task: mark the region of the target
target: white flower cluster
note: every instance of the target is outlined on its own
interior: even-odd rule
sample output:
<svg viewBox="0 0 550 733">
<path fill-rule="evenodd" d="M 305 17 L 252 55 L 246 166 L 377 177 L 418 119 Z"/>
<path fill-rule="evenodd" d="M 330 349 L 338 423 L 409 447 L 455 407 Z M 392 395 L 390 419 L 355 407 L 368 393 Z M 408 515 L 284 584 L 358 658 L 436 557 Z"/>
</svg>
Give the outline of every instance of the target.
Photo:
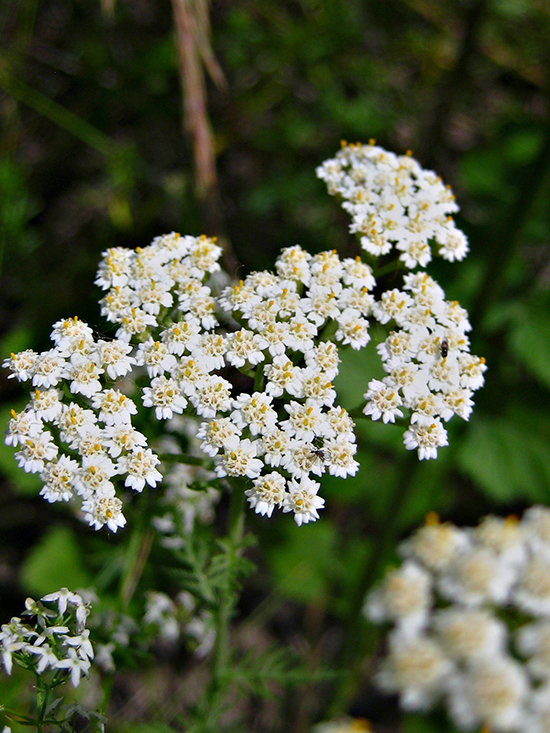
<svg viewBox="0 0 550 733">
<path fill-rule="evenodd" d="M 125 522 L 112 478 L 126 474 L 125 485 L 138 491 L 161 480 L 157 458 L 147 446 L 146 438 L 131 426 L 138 407 L 116 387 L 115 379 L 147 373 L 148 384 L 142 388 L 143 406 L 154 409 L 157 420 L 168 420 L 186 411 L 202 420 L 198 433 L 203 451 L 213 459 L 217 476 L 245 476 L 253 481 L 246 497 L 257 513 L 271 515 L 275 507 L 293 513 L 298 524 L 316 520 L 325 500 L 318 496 L 319 484 L 309 475 L 321 476 L 325 471 L 340 476 L 356 473 L 354 424 L 344 409 L 334 405 L 336 394 L 331 382 L 338 372 L 339 353 L 333 339 L 357 349 L 369 342 L 368 325 L 373 305 L 371 269 L 358 259 L 341 260 L 334 251 L 311 256 L 297 246 L 283 251 L 276 263 L 277 273 L 255 272 L 235 287 L 228 287 L 217 297 L 203 280 L 219 270 L 220 248 L 205 237 L 181 237 L 174 233 L 156 238 L 149 247 L 135 251 L 119 248 L 106 251 L 96 282 L 109 292 L 102 300 L 102 314 L 120 326 L 115 341 L 94 341 L 90 327 L 76 319 L 56 323 L 52 336 L 56 347 L 42 355 L 27 350 L 5 361 L 20 381 L 30 379 L 37 390 L 28 407 L 10 421 L 7 442 L 20 448 L 17 457 L 25 470 L 39 472 L 45 484 L 42 494 L 50 501 L 81 497 L 86 518 L 96 529 L 105 524 L 114 531 Z M 255 389 L 234 397 L 232 383 L 219 373 L 229 367 L 256 374 Z M 65 405 L 57 386 L 64 380 L 78 400 Z M 51 422 L 69 451 L 63 455 L 44 422 Z M 231 320 L 233 330 L 219 327 L 217 313 Z M 130 340 L 141 342 L 132 348 Z"/>
<path fill-rule="evenodd" d="M 33 671 L 40 675 L 47 670 L 64 670 L 74 686 L 78 686 L 82 675 L 87 676 L 94 654 L 86 624 L 88 609 L 79 595 L 63 588 L 57 592 L 47 595 L 37 602 L 30 598 L 25 602 L 26 610 L 23 615 L 33 618 L 33 624 L 25 623 L 18 617 L 12 618 L 8 624 L 2 625 L 0 632 L 0 655 L 6 673 L 11 674 L 14 660 L 19 666 Z"/>
<path fill-rule="evenodd" d="M 376 284 L 371 267 L 357 258 L 340 259 L 335 251 L 310 255 L 297 245 L 281 251 L 273 271 L 254 272 L 235 286 L 221 289 L 220 248 L 213 239 L 172 234 L 156 237 L 148 248 L 113 248 L 104 253 L 96 283 L 107 292 L 101 301 L 103 315 L 118 327 L 115 340 L 95 340 L 90 327 L 74 318 L 54 324 L 54 348 L 42 354 L 27 350 L 3 362 L 20 381 L 31 380 L 35 392 L 27 408 L 11 420 L 6 442 L 20 448 L 16 456 L 24 470 L 40 473 L 47 501 L 80 499 L 85 518 L 96 530 L 106 524 L 113 532 L 126 523 L 115 488 L 115 477 L 124 477 L 124 485 L 138 492 L 161 481 L 158 458 L 131 423 L 139 408 L 123 390 L 124 383 L 138 382 L 144 407 L 151 409 L 159 422 L 186 414 L 201 421 L 197 433 L 202 451 L 211 458 L 217 477 L 246 477 L 253 484 L 245 493 L 252 509 L 270 517 L 276 508 L 293 514 L 298 525 L 316 520 L 323 505 L 318 479 L 325 473 L 342 477 L 356 473 L 354 424 L 345 409 L 337 405 L 332 382 L 338 373 L 340 347 L 363 348 L 370 342 L 369 325 L 373 319 L 393 329 L 378 349 L 388 376 L 368 383 L 364 413 L 388 423 L 404 416 L 401 407 L 411 411 L 410 424 L 404 436 L 405 448 L 418 450 L 419 459 L 436 457 L 438 447 L 448 444 L 444 423 L 455 413 L 468 420 L 474 390 L 483 384 L 484 360 L 469 354 L 467 313 L 456 303 L 445 301 L 442 289 L 424 272 L 406 275 L 402 289 L 386 290 L 376 301 L 372 293 Z M 438 241 L 441 254 L 451 260 L 463 258 L 468 248 L 448 214 L 456 210 L 452 195 L 431 172 L 424 171 L 410 156 L 398 157 L 373 145 L 347 147 L 317 170 L 333 193 L 339 193 L 354 217 L 353 230 L 363 231 L 362 243 L 372 255 L 385 255 L 394 243 L 406 267 L 425 265 L 430 253 L 420 255 L 420 242 Z M 246 374 L 230 382 L 232 369 Z M 63 403 L 62 386 L 73 401 Z"/>
<path fill-rule="evenodd" d="M 520 521 L 513 516 L 506 519 L 488 516 L 474 529 L 460 529 L 449 523 L 440 524 L 433 515 L 428 517 L 428 522 L 399 547 L 405 561 L 400 567 L 389 572 L 380 586 L 368 596 L 364 611 L 371 621 L 392 623 L 394 627 L 389 636 L 389 651 L 377 674 L 377 681 L 383 690 L 399 694 L 402 706 L 408 710 L 427 710 L 443 699 L 453 723 L 461 730 L 473 730 L 482 725 L 495 732 L 546 733 L 550 730 L 550 508 L 537 506 L 528 510 Z"/>
<path fill-rule="evenodd" d="M 317 170 L 317 176 L 326 182 L 329 194 L 342 198 L 342 206 L 352 217 L 351 232 L 357 234 L 364 250 L 374 257 L 388 254 L 395 247 L 400 253 L 399 258 L 407 268 L 424 267 L 432 260 L 432 241 L 438 246 L 437 253 L 449 261 L 462 260 L 469 250 L 466 236 L 457 228 L 451 215 L 458 210 L 453 194 L 433 171 L 424 170 L 411 155 L 398 156 L 375 145 L 372 140 L 368 145 L 342 143 L 342 148 L 335 157 L 324 162 Z"/>
<path fill-rule="evenodd" d="M 404 443 L 407 450 L 417 449 L 419 459 L 437 458 L 437 447 L 447 445 L 447 432 L 442 424 L 456 414 L 467 421 L 473 408 L 472 393 L 484 384 L 485 359 L 470 354 L 467 332 L 471 329 L 466 312 L 458 303 L 446 300 L 442 288 L 425 272 L 405 274 L 403 290 L 395 289 L 386 291 L 374 305 L 373 312 L 379 322 L 395 326 L 385 340 L 376 347 L 388 376 L 380 380 L 371 380 L 365 393 L 366 405 L 363 412 L 374 420 L 382 419 L 385 423 L 404 417 L 403 409 L 410 410 L 410 424 L 404 435 Z"/>
<path fill-rule="evenodd" d="M 106 524 L 113 533 L 126 522 L 122 509 L 122 502 L 116 494 L 114 480 L 115 476 L 125 476 L 124 485 L 141 492 L 146 483 L 153 487 L 162 479 L 157 467 L 159 459 L 147 446 L 147 438 L 132 427 L 131 419 L 137 412 L 136 404 L 115 385 L 116 380 L 128 374 L 135 367 L 136 359 L 131 355 L 132 347 L 123 341 L 95 340 L 91 328 L 82 321 L 75 318 L 56 322 L 52 334 L 55 347 L 41 354 L 28 350 L 11 356 L 4 363 L 20 381 L 30 380 L 35 389 L 26 408 L 20 413 L 12 412 L 5 443 L 19 448 L 16 455 L 19 465 L 27 472 L 38 473 L 44 485 L 40 493 L 49 502 L 79 500 L 86 521 L 97 530 Z"/>
</svg>

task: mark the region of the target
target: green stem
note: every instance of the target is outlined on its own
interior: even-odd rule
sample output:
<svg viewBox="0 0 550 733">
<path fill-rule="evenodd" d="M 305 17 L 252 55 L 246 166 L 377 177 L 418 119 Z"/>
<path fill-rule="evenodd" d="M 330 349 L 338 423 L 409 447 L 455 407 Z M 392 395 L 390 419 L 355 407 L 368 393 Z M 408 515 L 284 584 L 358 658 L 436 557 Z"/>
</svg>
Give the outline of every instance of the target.
<svg viewBox="0 0 550 733">
<path fill-rule="evenodd" d="M 230 650 L 229 637 L 230 623 L 236 600 L 235 592 L 220 592 L 216 614 L 216 637 L 212 662 L 212 675 L 206 698 L 208 726 L 207 730 L 213 733 L 219 730 L 219 715 L 220 707 L 218 701 L 229 677 L 229 670 Z M 228 551 L 235 555 L 240 554 L 244 528 L 244 491 L 239 483 L 235 482 L 233 486 L 229 511 L 227 536 L 228 542 Z"/>
<path fill-rule="evenodd" d="M 44 720 L 49 698 L 50 690 L 49 686 L 42 687 L 40 684 L 41 680 L 40 676 L 36 673 L 36 688 L 37 700 L 38 718 L 36 722 L 36 727 L 37 733 L 42 733 L 42 729 L 44 724 Z"/>
<path fill-rule="evenodd" d="M 256 372 L 254 380 L 254 391 L 258 392 L 262 391 L 263 386 L 264 374 L 262 366 L 258 366 Z"/>
<path fill-rule="evenodd" d="M 366 594 L 378 577 L 382 569 L 387 563 L 400 530 L 402 510 L 409 497 L 410 491 L 414 484 L 414 475 L 418 468 L 418 461 L 416 454 L 407 456 L 403 461 L 400 479 L 388 507 L 385 521 L 379 525 L 377 534 L 373 539 L 374 552 L 370 562 L 366 563 L 361 577 L 352 596 L 344 640 L 336 667 L 342 674 L 341 682 L 337 686 L 327 707 L 329 717 L 333 717 L 346 709 L 356 689 L 359 666 L 364 655 L 366 643 L 363 615 L 362 611 Z"/>
<path fill-rule="evenodd" d="M 149 525 L 149 496 L 145 491 L 139 498 L 139 508 L 134 527 L 126 555 L 125 571 L 120 584 L 120 602 L 123 610 L 127 609 L 145 567 L 153 543 L 153 532 Z"/>
<path fill-rule="evenodd" d="M 403 262 L 397 259 L 391 261 L 377 269 L 373 268 L 373 275 L 376 281 L 377 280 L 384 275 L 396 273 L 402 270 L 405 270 L 406 268 Z"/>
</svg>

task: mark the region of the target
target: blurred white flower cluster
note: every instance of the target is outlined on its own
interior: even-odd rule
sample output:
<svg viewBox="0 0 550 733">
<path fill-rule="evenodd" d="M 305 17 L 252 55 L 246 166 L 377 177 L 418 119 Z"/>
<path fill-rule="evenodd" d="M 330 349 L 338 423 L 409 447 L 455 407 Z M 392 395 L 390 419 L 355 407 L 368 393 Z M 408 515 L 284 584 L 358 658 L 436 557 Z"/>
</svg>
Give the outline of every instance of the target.
<svg viewBox="0 0 550 733">
<path fill-rule="evenodd" d="M 383 690 L 399 694 L 402 707 L 411 711 L 428 709 L 442 701 L 455 725 L 462 730 L 473 730 L 482 725 L 495 732 L 546 733 L 550 730 L 550 508 L 537 506 L 527 510 L 521 521 L 514 517 L 503 519 L 488 515 L 476 528 L 462 529 L 429 515 L 427 523 L 399 546 L 404 562 L 399 568 L 389 571 L 381 584 L 366 599 L 365 612 L 370 621 L 391 623 L 387 654 L 380 666 L 376 680 Z"/>
<path fill-rule="evenodd" d="M 316 520 L 324 504 L 318 479 L 326 473 L 344 478 L 357 472 L 354 424 L 346 410 L 337 404 L 333 381 L 338 373 L 341 348 L 363 349 L 370 341 L 369 327 L 373 319 L 386 326 L 388 337 L 377 347 L 387 375 L 383 380 L 367 380 L 365 415 L 391 423 L 411 411 L 404 447 L 417 450 L 420 459 L 437 457 L 437 448 L 448 443 L 443 423 L 456 414 L 467 420 L 473 405 L 471 394 L 483 384 L 484 360 L 469 354 L 467 313 L 455 302 L 445 301 L 442 289 L 424 271 L 406 274 L 402 288 L 385 289 L 361 257 L 341 259 L 334 250 L 311 255 L 297 245 L 283 250 L 275 263 L 275 271 L 254 272 L 234 286 L 222 287 L 229 280 L 218 263 L 222 251 L 213 239 L 172 234 L 156 237 L 148 248 L 114 248 L 105 252 L 95 282 L 107 292 L 101 301 L 102 315 L 118 327 L 114 340 L 96 339 L 90 327 L 76 318 L 56 322 L 52 331 L 53 348 L 41 354 L 26 349 L 3 362 L 19 381 L 31 381 L 34 391 L 26 408 L 10 420 L 7 443 L 18 448 L 17 459 L 25 471 L 39 473 L 44 485 L 41 493 L 49 502 L 77 500 L 89 525 L 114 531 L 126 524 L 118 484 L 139 492 L 160 483 L 159 458 L 148 445 L 162 431 L 158 424 L 184 415 L 197 421 L 196 437 L 216 478 L 243 477 L 248 478 L 247 501 L 258 514 L 271 516 L 275 508 L 293 514 L 297 525 Z M 399 157 L 373 146 L 345 146 L 335 159 L 326 162 L 317 171 L 354 217 L 353 231 L 361 232 L 361 242 L 370 256 L 386 256 L 394 244 L 401 253 L 397 267 L 413 268 L 427 263 L 432 239 L 446 259 L 461 259 L 467 251 L 466 242 L 449 215 L 457 209 L 452 195 L 431 172 L 424 171 L 410 156 Z M 157 429 L 147 436 L 133 426 L 140 420 L 150 427 L 142 407 L 155 415 Z M 131 399 L 138 387 L 141 400 Z"/>
<path fill-rule="evenodd" d="M 88 609 L 79 595 L 63 588 L 57 592 L 47 595 L 37 602 L 30 598 L 26 599 L 24 615 L 29 617 L 29 622 L 23 622 L 19 617 L 13 617 L 8 624 L 2 625 L 0 632 L 0 654 L 2 663 L 6 672 L 11 675 L 13 662 L 42 676 L 48 669 L 56 673 L 56 685 L 70 678 L 73 686 L 78 687 L 81 676 L 87 676 L 94 654 L 86 623 Z"/>
<path fill-rule="evenodd" d="M 187 643 L 191 646 L 196 657 L 202 658 L 208 655 L 213 647 L 216 635 L 214 620 L 211 613 L 205 609 L 198 611 L 196 600 L 189 592 L 185 591 L 178 593 L 175 599 L 162 592 L 152 591 L 147 594 L 145 614 L 143 620 L 143 624 L 154 630 L 158 639 L 174 644 L 183 635 L 186 639 Z"/>
</svg>

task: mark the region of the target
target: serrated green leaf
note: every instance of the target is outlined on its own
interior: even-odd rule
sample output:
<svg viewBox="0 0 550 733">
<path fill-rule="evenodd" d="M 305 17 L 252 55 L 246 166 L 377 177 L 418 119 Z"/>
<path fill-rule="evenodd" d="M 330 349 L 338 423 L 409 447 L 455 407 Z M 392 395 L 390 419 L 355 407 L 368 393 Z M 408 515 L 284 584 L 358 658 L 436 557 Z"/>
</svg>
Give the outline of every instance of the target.
<svg viewBox="0 0 550 733">
<path fill-rule="evenodd" d="M 67 587 L 72 590 L 90 586 L 90 577 L 84 565 L 80 546 L 74 532 L 68 527 L 57 526 L 51 528 L 41 540 L 31 550 L 23 563 L 21 570 L 21 583 L 26 592 L 38 597 L 55 591 L 62 587 Z"/>
</svg>

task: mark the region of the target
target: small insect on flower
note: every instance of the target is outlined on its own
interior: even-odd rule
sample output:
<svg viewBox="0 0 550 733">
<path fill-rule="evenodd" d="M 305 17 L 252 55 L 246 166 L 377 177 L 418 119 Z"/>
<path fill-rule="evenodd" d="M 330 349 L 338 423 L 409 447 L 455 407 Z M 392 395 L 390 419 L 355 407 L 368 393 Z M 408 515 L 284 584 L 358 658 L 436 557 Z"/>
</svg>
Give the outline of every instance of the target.
<svg viewBox="0 0 550 733">
<path fill-rule="evenodd" d="M 441 343 L 440 350 L 442 359 L 443 358 L 444 359 L 447 357 L 448 353 L 448 343 L 447 339 L 444 339 Z"/>
<path fill-rule="evenodd" d="M 312 455 L 316 456 L 318 459 L 324 462 L 326 459 L 326 451 L 320 448 L 314 446 L 310 448 Z"/>
</svg>

